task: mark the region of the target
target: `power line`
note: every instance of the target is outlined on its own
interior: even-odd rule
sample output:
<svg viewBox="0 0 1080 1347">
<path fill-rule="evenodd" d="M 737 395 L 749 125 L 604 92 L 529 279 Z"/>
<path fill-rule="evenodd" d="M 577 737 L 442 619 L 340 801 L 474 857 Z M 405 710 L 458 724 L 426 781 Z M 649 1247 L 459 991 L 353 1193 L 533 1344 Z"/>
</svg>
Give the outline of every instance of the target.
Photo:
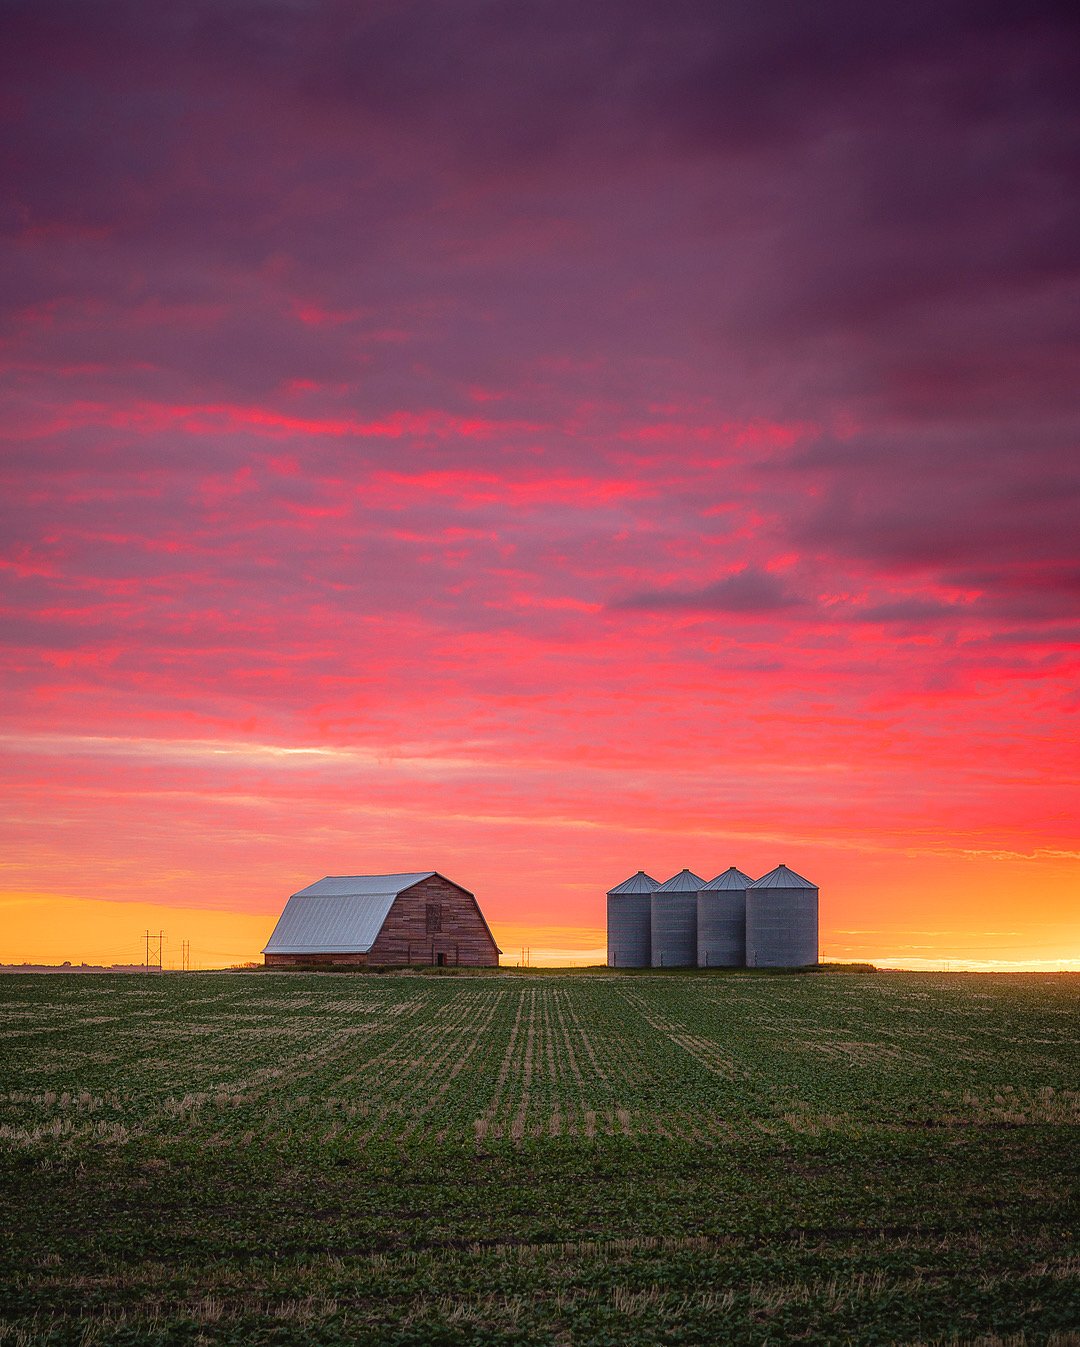
<svg viewBox="0 0 1080 1347">
<path fill-rule="evenodd" d="M 145 933 L 144 969 L 148 972 L 155 969 L 160 974 L 163 970 L 163 950 L 164 932 L 160 930 L 155 934 L 148 929 Z"/>
</svg>

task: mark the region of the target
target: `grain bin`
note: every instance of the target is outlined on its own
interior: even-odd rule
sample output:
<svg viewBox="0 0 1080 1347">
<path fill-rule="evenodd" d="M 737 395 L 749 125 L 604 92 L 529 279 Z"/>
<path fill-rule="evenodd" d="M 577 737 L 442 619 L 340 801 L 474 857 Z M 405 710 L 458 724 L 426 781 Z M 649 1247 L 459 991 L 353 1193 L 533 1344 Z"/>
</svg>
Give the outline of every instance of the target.
<svg viewBox="0 0 1080 1347">
<path fill-rule="evenodd" d="M 699 967 L 743 967 L 746 960 L 746 889 L 754 880 L 734 865 L 701 888 L 697 897 L 697 962 Z"/>
<path fill-rule="evenodd" d="M 748 967 L 793 967 L 813 965 L 818 962 L 818 888 L 782 864 L 749 886 L 746 892 L 746 963 Z"/>
<path fill-rule="evenodd" d="M 651 896 L 660 883 L 641 870 L 608 892 L 607 899 L 608 965 L 614 967 L 649 967 L 651 962 Z"/>
<path fill-rule="evenodd" d="M 697 895 L 706 882 L 685 868 L 656 889 L 652 896 L 651 905 L 652 928 L 651 937 L 651 962 L 653 967 L 695 967 L 697 962 Z"/>
</svg>

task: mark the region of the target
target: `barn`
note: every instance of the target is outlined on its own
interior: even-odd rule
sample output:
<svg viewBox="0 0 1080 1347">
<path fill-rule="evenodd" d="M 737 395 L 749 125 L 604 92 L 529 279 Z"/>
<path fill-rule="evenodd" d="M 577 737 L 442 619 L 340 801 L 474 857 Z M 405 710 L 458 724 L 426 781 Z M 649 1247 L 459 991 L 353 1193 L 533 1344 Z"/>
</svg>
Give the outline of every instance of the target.
<svg viewBox="0 0 1080 1347">
<path fill-rule="evenodd" d="M 430 965 L 441 966 L 497 966 L 500 952 L 473 893 L 437 873 L 430 872 L 326 877 L 290 896 L 263 952 L 266 967 L 336 967 Z"/>
</svg>

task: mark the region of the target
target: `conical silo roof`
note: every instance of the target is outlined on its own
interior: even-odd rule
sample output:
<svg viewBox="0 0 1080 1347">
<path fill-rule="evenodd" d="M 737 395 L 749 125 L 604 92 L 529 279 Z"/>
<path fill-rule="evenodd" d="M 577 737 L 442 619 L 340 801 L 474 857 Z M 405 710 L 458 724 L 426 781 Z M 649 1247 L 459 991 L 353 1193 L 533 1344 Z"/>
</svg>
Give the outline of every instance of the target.
<svg viewBox="0 0 1080 1347">
<path fill-rule="evenodd" d="M 730 867 L 703 886 L 705 891 L 710 891 L 744 889 L 754 882 L 751 877 L 734 866 Z"/>
<path fill-rule="evenodd" d="M 639 871 L 612 889 L 608 891 L 609 896 L 615 896 L 652 893 L 660 887 L 658 882 L 643 871 Z"/>
<path fill-rule="evenodd" d="M 698 892 L 705 886 L 705 881 L 694 874 L 688 869 L 684 869 L 654 890 L 661 893 L 688 892 Z"/>
<path fill-rule="evenodd" d="M 783 864 L 781 864 L 753 883 L 752 888 L 801 888 L 814 890 L 818 887 L 796 873 Z"/>
</svg>

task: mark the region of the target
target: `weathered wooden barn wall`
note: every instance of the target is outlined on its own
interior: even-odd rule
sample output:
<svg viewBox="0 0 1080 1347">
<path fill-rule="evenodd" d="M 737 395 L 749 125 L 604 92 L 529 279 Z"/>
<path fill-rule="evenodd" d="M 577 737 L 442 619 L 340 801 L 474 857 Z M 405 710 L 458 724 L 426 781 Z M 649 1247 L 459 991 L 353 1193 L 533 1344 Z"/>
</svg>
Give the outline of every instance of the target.
<svg viewBox="0 0 1080 1347">
<path fill-rule="evenodd" d="M 395 900 L 367 956 L 369 965 L 436 964 L 478 966 L 498 966 L 498 950 L 482 916 L 475 898 L 464 889 L 437 874 L 401 892 Z"/>
<path fill-rule="evenodd" d="M 314 968 L 335 966 L 352 967 L 366 965 L 369 956 L 365 953 L 326 953 L 280 954 L 266 953 L 264 957 L 264 967 L 303 967 Z"/>
</svg>

